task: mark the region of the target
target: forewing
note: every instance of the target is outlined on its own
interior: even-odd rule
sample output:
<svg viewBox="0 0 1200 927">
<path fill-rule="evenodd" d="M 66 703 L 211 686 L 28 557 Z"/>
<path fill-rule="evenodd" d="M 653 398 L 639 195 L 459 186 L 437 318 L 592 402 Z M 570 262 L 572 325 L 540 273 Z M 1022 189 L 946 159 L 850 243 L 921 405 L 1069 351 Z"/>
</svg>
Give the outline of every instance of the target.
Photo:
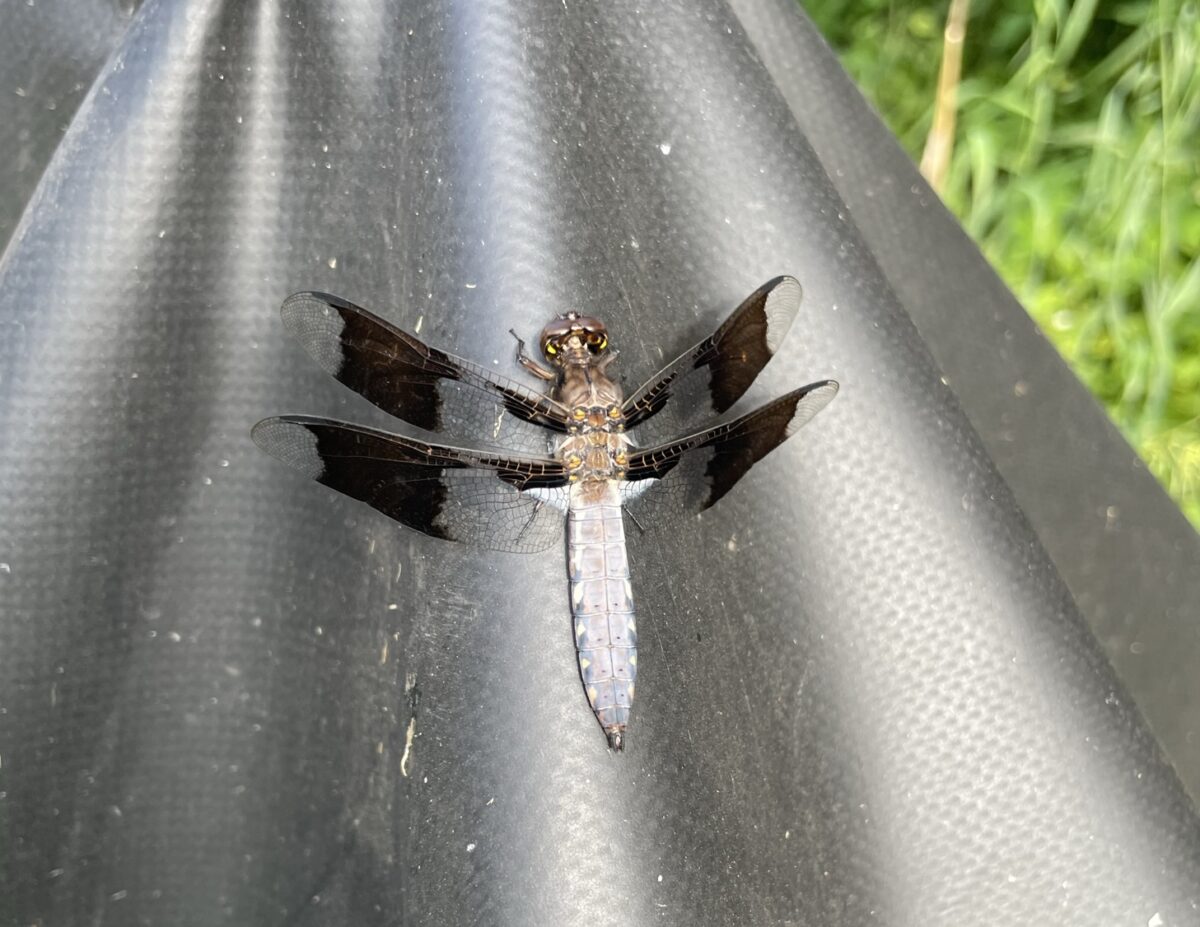
<svg viewBox="0 0 1200 927">
<path fill-rule="evenodd" d="M 688 426 L 724 413 L 742 396 L 779 347 L 791 326 L 802 300 L 802 290 L 798 280 L 789 276 L 780 276 L 766 283 L 747 298 L 714 333 L 677 358 L 632 394 L 624 404 L 627 428 L 634 429 L 658 415 L 652 428 L 644 427 L 637 434 L 643 442 L 651 440 L 650 435 L 677 434 Z"/>
<path fill-rule="evenodd" d="M 266 419 L 253 428 L 253 439 L 264 450 L 324 485 L 365 503 L 402 524 L 433 537 L 462 542 L 483 549 L 529 553 L 540 551 L 561 539 L 563 515 L 567 505 L 567 477 L 562 465 L 554 459 L 501 456 L 432 444 L 347 423 L 306 416 L 290 416 Z"/>
<path fill-rule="evenodd" d="M 707 509 L 722 497 L 760 460 L 814 417 L 837 393 L 838 383 L 826 380 L 795 390 L 745 415 L 676 441 L 630 453 L 626 482 L 622 488 L 622 495 L 627 507 L 641 524 L 659 519 L 667 522 Z"/>
<path fill-rule="evenodd" d="M 323 369 L 385 411 L 424 430 L 456 434 L 473 442 L 516 448 L 527 453 L 546 453 L 550 438 L 543 429 L 564 432 L 567 426 L 566 410 L 553 399 L 475 364 L 431 347 L 374 314 L 339 297 L 314 291 L 294 294 L 284 302 L 281 313 L 285 325 Z"/>
</svg>

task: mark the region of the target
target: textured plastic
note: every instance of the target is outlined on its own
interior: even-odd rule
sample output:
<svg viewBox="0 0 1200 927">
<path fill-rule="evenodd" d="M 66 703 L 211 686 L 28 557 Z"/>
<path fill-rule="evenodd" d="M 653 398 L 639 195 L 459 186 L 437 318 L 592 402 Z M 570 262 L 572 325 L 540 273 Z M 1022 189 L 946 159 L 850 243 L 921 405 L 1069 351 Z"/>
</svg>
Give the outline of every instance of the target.
<svg viewBox="0 0 1200 927">
<path fill-rule="evenodd" d="M 787 1 L 756 2 L 732 1 L 743 23 L 884 274 L 918 328 L 991 456 L 1124 682 L 1193 796 L 1200 796 L 1200 674 L 1192 669 L 1200 664 L 1200 539 L 978 252 L 833 61 L 821 38 Z M 987 29 L 986 13 L 970 28 Z"/>
<path fill-rule="evenodd" d="M 62 139 L 39 136 L 25 150 L 53 154 L 31 199 L 7 173 L 4 203 L 23 203 L 0 273 L 0 921 L 18 924 L 1031 924 L 1196 924 L 1200 833 L 1191 803 L 973 425 L 968 391 L 933 361 L 935 319 L 909 304 L 922 291 L 964 315 L 984 309 L 945 296 L 977 287 L 1002 300 L 994 279 L 936 207 L 868 232 L 825 132 L 880 134 L 797 9 L 723 4 L 160 2 L 133 11 L 119 37 L 61 9 L 58 35 L 74 35 L 95 74 Z M 337 291 L 449 350 L 514 373 L 509 326 L 531 337 L 553 312 L 581 307 L 607 321 L 627 386 L 708 331 L 755 286 L 786 271 L 806 287 L 801 319 L 742 407 L 827 375 L 843 382 L 838 400 L 702 518 L 664 533 L 629 534 L 641 640 L 638 697 L 625 754 L 610 755 L 580 690 L 561 556 L 484 555 L 418 536 L 284 468 L 251 445 L 248 427 L 268 413 L 302 411 L 385 425 L 382 415 L 329 378 L 284 336 L 277 305 L 297 288 Z M 1195 567 L 1184 526 L 1145 479 L 1120 471 L 1129 454 L 1068 377 L 1036 405 L 1070 404 L 1101 447 L 1095 473 L 1162 518 L 1146 528 L 1176 535 L 1176 564 Z M 892 145 L 872 142 L 848 166 L 881 177 L 910 177 Z M 946 242 L 944 261 L 896 274 L 903 238 Z M 13 3 L 0 9 L 0 50 L 33 59 L 6 26 L 29 14 Z M 1129 566 L 1148 614 L 1168 594 Z M 991 318 L 978 322 L 982 342 L 1001 339 Z"/>
</svg>

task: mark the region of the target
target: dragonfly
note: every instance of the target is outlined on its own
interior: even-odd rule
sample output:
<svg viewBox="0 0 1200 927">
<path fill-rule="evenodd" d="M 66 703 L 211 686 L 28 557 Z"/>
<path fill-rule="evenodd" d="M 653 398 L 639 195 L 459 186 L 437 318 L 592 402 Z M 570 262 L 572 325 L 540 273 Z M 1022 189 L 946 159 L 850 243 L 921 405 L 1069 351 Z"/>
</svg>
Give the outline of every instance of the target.
<svg viewBox="0 0 1200 927">
<path fill-rule="evenodd" d="M 838 382 L 827 378 L 795 389 L 746 414 L 725 417 L 783 343 L 802 302 L 802 287 L 793 276 L 778 276 L 756 290 L 708 337 L 689 348 L 627 396 L 609 371 L 618 355 L 601 320 L 572 311 L 557 316 L 542 329 L 537 342 L 543 360 L 533 359 L 516 332 L 516 363 L 541 384 L 541 390 L 426 344 L 382 318 L 340 297 L 318 292 L 299 292 L 282 303 L 283 325 L 325 371 L 387 413 L 427 433 L 451 434 L 463 447 L 315 416 L 285 415 L 260 421 L 251 431 L 257 446 L 309 477 L 425 535 L 488 550 L 535 553 L 563 543 L 565 521 L 568 592 L 579 672 L 589 704 L 614 752 L 624 748 L 637 675 L 637 631 L 626 543 L 624 513 L 641 529 L 658 524 L 675 525 L 717 503 L 759 461 L 814 417 L 838 392 Z"/>
</svg>

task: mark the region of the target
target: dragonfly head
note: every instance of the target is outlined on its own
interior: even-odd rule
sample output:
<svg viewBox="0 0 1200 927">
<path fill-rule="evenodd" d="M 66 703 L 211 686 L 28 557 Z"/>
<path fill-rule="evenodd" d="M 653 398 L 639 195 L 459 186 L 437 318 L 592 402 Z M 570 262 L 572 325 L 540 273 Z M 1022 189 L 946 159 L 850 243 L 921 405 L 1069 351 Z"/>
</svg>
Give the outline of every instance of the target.
<svg viewBox="0 0 1200 927">
<path fill-rule="evenodd" d="M 596 318 L 569 312 L 558 317 L 544 328 L 539 337 L 539 346 L 547 359 L 558 366 L 569 362 L 586 363 L 588 358 L 600 356 L 609 348 L 606 326 Z"/>
</svg>

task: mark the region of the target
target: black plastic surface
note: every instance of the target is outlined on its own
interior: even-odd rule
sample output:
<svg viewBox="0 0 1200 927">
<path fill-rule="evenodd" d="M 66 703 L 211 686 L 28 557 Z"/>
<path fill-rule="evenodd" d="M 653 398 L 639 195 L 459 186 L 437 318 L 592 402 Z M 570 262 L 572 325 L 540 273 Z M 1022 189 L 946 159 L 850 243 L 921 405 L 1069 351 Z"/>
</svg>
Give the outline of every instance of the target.
<svg viewBox="0 0 1200 927">
<path fill-rule="evenodd" d="M 1200 675 L 1193 668 L 1200 665 L 1200 538 L 994 273 L 841 71 L 815 30 L 783 0 L 764 3 L 733 1 L 733 6 L 851 214 L 875 258 L 945 374 L 997 468 L 1010 487 L 1108 655 L 1193 796 L 1200 795 Z M 987 29 L 986 12 L 974 27 Z"/>
<path fill-rule="evenodd" d="M 1026 520 L 992 458 L 1019 474 L 950 362 L 965 356 L 929 332 L 976 326 L 1000 380 L 1003 338 L 985 308 L 1005 301 L 993 278 L 939 208 L 917 209 L 902 228 L 874 219 L 846 175 L 911 176 L 795 9 L 709 2 L 669 4 L 162 3 L 140 7 L 77 112 L 51 160 L 0 265 L 0 920 L 14 923 L 215 924 L 1197 924 L 1200 831 L 1192 805 L 1039 541 L 1085 529 L 1083 491 L 1051 527 Z M 276 309 L 286 293 L 309 286 L 344 294 L 450 351 L 510 368 L 510 326 L 532 335 L 557 310 L 583 307 L 607 320 L 628 385 L 709 329 L 752 288 L 781 271 L 799 276 L 807 295 L 796 329 L 751 394 L 756 401 L 825 375 L 844 386 L 830 408 L 699 521 L 631 544 L 643 655 L 630 742 L 623 757 L 609 755 L 578 685 L 561 558 L 478 554 L 417 536 L 287 470 L 252 447 L 248 427 L 265 414 L 300 410 L 380 425 L 382 416 L 327 377 L 284 337 Z M 1195 569 L 1186 528 L 1143 477 L 1121 471 L 1129 455 L 1075 382 L 1053 371 L 1033 419 L 1067 408 L 1099 448 L 1094 473 L 1145 510 L 1139 529 L 1176 537 L 1175 564 Z M 1174 594 L 1131 558 L 1128 599 L 1156 611 Z M 95 59 L 106 34 L 57 13 Z M 944 261 L 906 269 L 905 246 L 924 240 Z M 421 690 L 415 740 L 405 755 L 409 677 Z M 835 133 L 872 139 L 842 165 Z M 1099 570 L 1129 547 L 1096 545 Z M 919 296 L 960 317 L 942 327 Z M 977 286 L 991 301 L 955 300 Z"/>
</svg>

